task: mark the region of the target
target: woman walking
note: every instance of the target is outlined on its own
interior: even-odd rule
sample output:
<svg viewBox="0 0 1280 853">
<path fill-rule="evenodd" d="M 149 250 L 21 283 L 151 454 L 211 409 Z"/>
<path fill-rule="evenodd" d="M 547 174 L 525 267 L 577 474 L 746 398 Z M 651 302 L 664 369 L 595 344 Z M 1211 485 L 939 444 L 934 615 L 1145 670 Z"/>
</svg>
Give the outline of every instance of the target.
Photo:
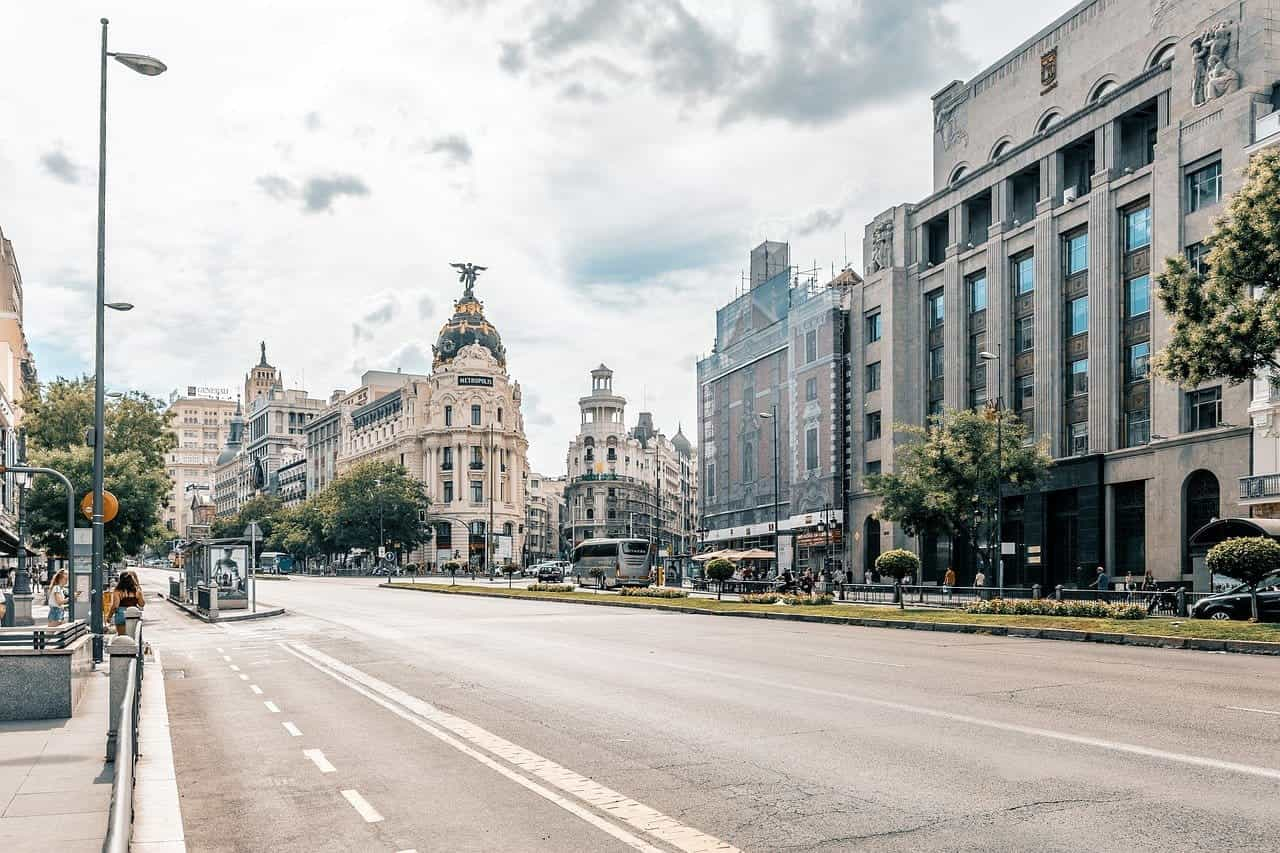
<svg viewBox="0 0 1280 853">
<path fill-rule="evenodd" d="M 126 631 L 126 608 L 131 607 L 144 608 L 145 600 L 138 581 L 136 574 L 131 571 L 124 571 L 120 575 L 115 588 L 112 593 L 111 612 L 112 621 L 115 627 L 117 635 L 124 635 Z"/>
<path fill-rule="evenodd" d="M 65 609 L 68 603 L 65 586 L 67 579 L 67 570 L 59 570 L 54 576 L 46 590 L 47 599 L 49 608 L 47 623 L 50 628 L 62 625 L 65 620 L 66 613 Z"/>
</svg>

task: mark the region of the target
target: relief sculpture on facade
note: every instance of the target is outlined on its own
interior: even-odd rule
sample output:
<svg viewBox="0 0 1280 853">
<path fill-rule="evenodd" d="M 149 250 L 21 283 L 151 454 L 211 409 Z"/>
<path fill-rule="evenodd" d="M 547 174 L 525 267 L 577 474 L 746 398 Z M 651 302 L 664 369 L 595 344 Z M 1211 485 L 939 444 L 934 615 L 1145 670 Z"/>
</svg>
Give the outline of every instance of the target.
<svg viewBox="0 0 1280 853">
<path fill-rule="evenodd" d="M 944 150 L 949 150 L 956 145 L 967 143 L 968 138 L 962 122 L 961 108 L 968 96 L 968 88 L 961 88 L 935 102 L 935 132 L 941 135 Z"/>
<path fill-rule="evenodd" d="M 886 219 L 874 225 L 872 233 L 871 257 L 868 266 L 868 273 L 873 273 L 892 266 L 893 237 L 894 225 L 892 219 Z"/>
<path fill-rule="evenodd" d="M 1239 74 L 1227 64 L 1231 43 L 1231 21 L 1220 21 L 1191 42 L 1191 48 L 1194 61 L 1193 104 L 1198 106 L 1229 93 L 1239 84 Z"/>
</svg>

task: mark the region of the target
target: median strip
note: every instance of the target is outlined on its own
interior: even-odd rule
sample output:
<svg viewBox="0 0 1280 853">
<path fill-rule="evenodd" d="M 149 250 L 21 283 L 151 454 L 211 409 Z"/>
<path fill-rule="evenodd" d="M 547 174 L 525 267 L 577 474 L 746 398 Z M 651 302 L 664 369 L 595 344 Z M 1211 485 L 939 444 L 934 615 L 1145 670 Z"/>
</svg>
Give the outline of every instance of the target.
<svg viewBox="0 0 1280 853">
<path fill-rule="evenodd" d="M 780 604 L 756 604 L 708 599 L 650 599 L 583 592 L 542 592 L 519 589 L 505 590 L 486 587 L 385 583 L 380 587 L 438 594 L 547 601 L 602 606 L 636 608 L 690 614 L 785 620 L 857 626 L 969 633 L 1030 638 L 1094 642 L 1207 651 L 1280 655 L 1280 625 L 1183 619 L 1162 619 L 1121 620 L 1074 617 L 980 614 L 934 609 L 893 609 L 868 605 L 844 604 L 799 607 Z"/>
</svg>

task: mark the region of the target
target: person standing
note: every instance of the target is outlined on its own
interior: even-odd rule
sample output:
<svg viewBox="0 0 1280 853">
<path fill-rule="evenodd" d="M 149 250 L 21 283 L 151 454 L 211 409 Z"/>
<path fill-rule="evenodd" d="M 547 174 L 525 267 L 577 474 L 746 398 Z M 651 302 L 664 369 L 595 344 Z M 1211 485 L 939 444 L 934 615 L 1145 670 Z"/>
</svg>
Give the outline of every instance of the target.
<svg viewBox="0 0 1280 853">
<path fill-rule="evenodd" d="M 120 573 L 116 586 L 112 593 L 111 610 L 110 617 L 118 635 L 125 635 L 127 627 L 127 615 L 126 611 L 128 607 L 136 607 L 140 609 L 145 606 L 145 601 L 136 575 L 131 570 Z"/>
<path fill-rule="evenodd" d="M 59 570 L 54 576 L 46 591 L 49 608 L 47 623 L 49 627 L 61 626 L 64 622 L 66 613 L 65 609 L 68 603 L 65 586 L 67 579 L 67 571 Z"/>
<path fill-rule="evenodd" d="M 956 574 L 951 566 L 948 566 L 944 574 L 943 583 L 945 597 L 950 600 L 953 588 L 956 584 Z"/>
<path fill-rule="evenodd" d="M 1111 582 L 1103 566 L 1099 565 L 1096 570 L 1096 588 L 1098 592 L 1098 598 L 1103 599 L 1102 593 L 1109 591 Z"/>
<path fill-rule="evenodd" d="M 984 571 L 983 573 L 980 568 L 975 575 L 973 583 L 979 598 L 985 598 L 985 587 L 986 577 Z"/>
</svg>

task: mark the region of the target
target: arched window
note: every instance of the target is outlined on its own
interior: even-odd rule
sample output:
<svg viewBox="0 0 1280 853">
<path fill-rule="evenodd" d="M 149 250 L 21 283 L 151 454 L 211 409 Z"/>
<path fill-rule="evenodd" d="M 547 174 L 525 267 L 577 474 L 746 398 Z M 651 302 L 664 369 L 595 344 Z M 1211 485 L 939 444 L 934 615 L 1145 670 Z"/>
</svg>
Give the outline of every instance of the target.
<svg viewBox="0 0 1280 853">
<path fill-rule="evenodd" d="M 470 523 L 469 528 L 471 535 L 476 536 L 483 536 L 485 532 L 485 522 L 481 520 L 477 520 Z"/>
<path fill-rule="evenodd" d="M 950 184 L 954 184 L 963 178 L 968 173 L 968 165 L 962 163 L 954 168 L 948 183 Z"/>
<path fill-rule="evenodd" d="M 1172 38 L 1165 40 L 1154 49 L 1147 63 L 1146 68 L 1150 69 L 1171 61 L 1175 58 L 1177 40 Z"/>
<path fill-rule="evenodd" d="M 873 571 L 875 567 L 875 562 L 880 554 L 881 529 L 879 520 L 872 516 L 868 516 L 864 523 L 863 537 L 864 551 L 864 573 Z"/>
<path fill-rule="evenodd" d="M 1189 549 L 1186 544 L 1190 536 L 1214 519 L 1219 517 L 1220 509 L 1220 490 L 1218 481 L 1214 473 L 1201 469 L 1188 476 L 1184 484 L 1184 501 L 1183 572 L 1191 572 Z"/>
<path fill-rule="evenodd" d="M 989 160 L 994 161 L 1004 156 L 1009 151 L 1012 146 L 1012 140 L 1005 138 L 996 142 L 992 149 Z"/>
<path fill-rule="evenodd" d="M 1062 117 L 1062 113 L 1056 109 L 1051 109 L 1040 119 L 1036 126 L 1036 133 L 1042 133 L 1060 121 Z"/>
<path fill-rule="evenodd" d="M 1087 99 L 1087 104 L 1093 104 L 1110 94 L 1116 89 L 1118 85 L 1114 77 L 1107 77 L 1095 84 Z"/>
<path fill-rule="evenodd" d="M 503 535 L 510 536 L 512 535 L 514 530 L 513 525 L 510 521 L 503 524 Z"/>
</svg>

